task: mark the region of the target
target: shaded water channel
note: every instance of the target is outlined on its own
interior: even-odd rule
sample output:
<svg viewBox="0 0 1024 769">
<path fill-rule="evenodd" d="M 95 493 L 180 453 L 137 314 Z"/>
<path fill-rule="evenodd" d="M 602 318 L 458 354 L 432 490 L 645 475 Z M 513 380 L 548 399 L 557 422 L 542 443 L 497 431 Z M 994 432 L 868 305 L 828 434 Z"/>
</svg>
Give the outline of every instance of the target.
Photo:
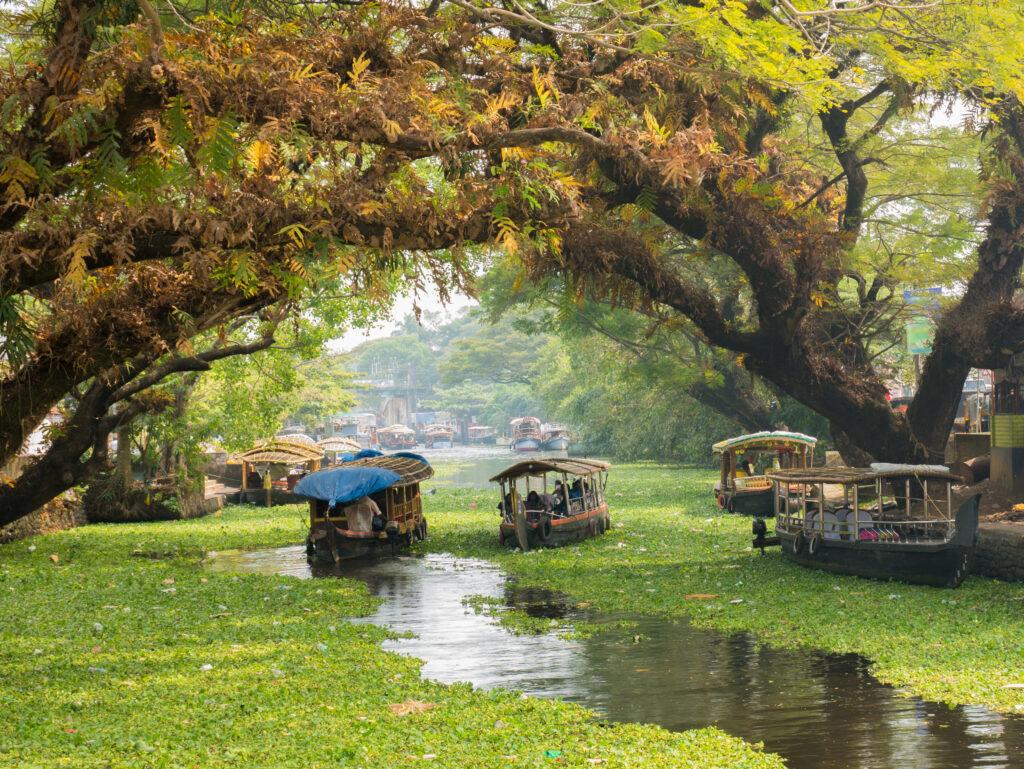
<svg viewBox="0 0 1024 769">
<path fill-rule="evenodd" d="M 1024 719 L 998 715 L 982 707 L 954 708 L 903 696 L 872 678 L 862 657 L 760 649 L 747 634 L 727 636 L 697 629 L 682 621 L 640 617 L 627 630 L 608 619 L 609 629 L 581 640 L 564 640 L 553 634 L 517 637 L 502 629 L 495 618 L 479 614 L 464 603 L 469 596 L 488 595 L 537 617 L 572 617 L 573 606 L 549 591 L 522 588 L 489 562 L 436 555 L 344 564 L 339 571 L 313 571 L 307 564 L 302 546 L 263 551 L 219 553 L 208 560 L 207 567 L 222 571 L 285 574 L 301 578 L 345 576 L 362 580 L 383 601 L 375 614 L 363 620 L 416 636 L 386 641 L 385 648 L 424 659 L 423 676 L 446 682 L 467 681 L 482 688 L 505 687 L 542 697 L 558 697 L 590 707 L 610 721 L 655 723 L 676 731 L 713 725 L 782 755 L 792 769 L 963 769 L 967 767 L 1024 767 Z"/>
</svg>

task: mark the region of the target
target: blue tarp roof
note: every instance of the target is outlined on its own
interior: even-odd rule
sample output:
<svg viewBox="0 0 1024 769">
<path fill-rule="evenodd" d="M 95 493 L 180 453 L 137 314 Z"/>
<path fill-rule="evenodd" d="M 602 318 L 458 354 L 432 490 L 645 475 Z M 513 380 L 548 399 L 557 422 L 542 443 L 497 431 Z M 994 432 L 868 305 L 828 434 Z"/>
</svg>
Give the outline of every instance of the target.
<svg viewBox="0 0 1024 769">
<path fill-rule="evenodd" d="M 343 505 L 390 487 L 401 479 L 400 475 L 388 469 L 368 467 L 340 467 L 316 472 L 305 477 L 295 486 L 294 493 L 298 495 L 327 501 L 330 506 Z"/>
<path fill-rule="evenodd" d="M 410 458 L 429 466 L 429 461 L 421 455 L 413 452 L 401 451 L 392 454 L 389 456 Z"/>
</svg>

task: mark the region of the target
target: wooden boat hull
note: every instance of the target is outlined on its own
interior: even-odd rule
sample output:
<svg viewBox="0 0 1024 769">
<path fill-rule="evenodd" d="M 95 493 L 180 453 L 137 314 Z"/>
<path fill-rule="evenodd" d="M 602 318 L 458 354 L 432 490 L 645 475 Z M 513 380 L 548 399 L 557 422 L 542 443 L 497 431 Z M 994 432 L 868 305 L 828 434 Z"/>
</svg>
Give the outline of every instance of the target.
<svg viewBox="0 0 1024 769">
<path fill-rule="evenodd" d="M 716 489 L 715 493 L 720 507 L 734 513 L 762 517 L 774 517 L 774 503 L 773 490 L 770 486 L 764 489 L 723 492 Z"/>
<path fill-rule="evenodd" d="M 570 441 L 568 437 L 560 436 L 549 439 L 544 442 L 544 446 L 545 450 L 560 451 L 568 450 L 570 445 Z"/>
<path fill-rule="evenodd" d="M 541 523 L 534 521 L 521 521 L 525 525 L 529 548 L 548 547 L 558 547 L 570 544 L 603 534 L 610 525 L 609 513 L 607 504 L 602 504 L 594 509 L 566 518 L 552 519 L 550 533 L 547 537 L 542 536 Z M 515 523 L 502 521 L 499 528 L 499 536 L 502 543 L 507 546 L 515 546 L 518 542 Z"/>
<path fill-rule="evenodd" d="M 540 441 L 535 438 L 525 437 L 514 439 L 511 444 L 511 450 L 518 452 L 531 452 L 538 451 L 541 446 Z"/>
<path fill-rule="evenodd" d="M 355 538 L 336 536 L 333 545 L 325 539 L 307 542 L 307 558 L 312 563 L 328 565 L 345 560 L 396 555 L 406 551 L 410 543 L 407 538 Z"/>
<path fill-rule="evenodd" d="M 957 587 L 969 573 L 973 559 L 974 547 L 951 543 L 943 545 L 903 545 L 895 543 L 870 543 L 821 540 L 812 555 L 806 543 L 798 547 L 796 537 L 785 533 L 778 533 L 783 555 L 801 565 L 827 571 L 887 581 L 897 581 L 941 587 Z"/>
</svg>

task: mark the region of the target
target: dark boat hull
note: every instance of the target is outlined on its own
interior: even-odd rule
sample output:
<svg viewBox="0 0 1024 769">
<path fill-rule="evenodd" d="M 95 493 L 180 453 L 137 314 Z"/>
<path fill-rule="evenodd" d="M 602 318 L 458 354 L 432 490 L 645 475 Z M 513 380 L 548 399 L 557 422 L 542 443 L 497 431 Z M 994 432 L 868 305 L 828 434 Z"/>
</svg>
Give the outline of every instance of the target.
<svg viewBox="0 0 1024 769">
<path fill-rule="evenodd" d="M 603 504 L 591 510 L 568 518 L 552 520 L 551 531 L 547 537 L 542 537 L 539 522 L 526 523 L 529 548 L 558 547 L 570 544 L 603 534 L 611 523 L 607 504 Z M 517 543 L 515 524 L 503 520 L 499 528 L 499 534 L 502 544 L 514 547 Z"/>
<path fill-rule="evenodd" d="M 941 587 L 957 587 L 969 573 L 973 560 L 974 546 L 952 543 L 939 545 L 922 545 L 887 543 L 874 543 L 819 540 L 814 554 L 806 540 L 798 545 L 797 537 L 779 531 L 778 536 L 783 554 L 791 560 L 801 565 L 827 571 L 886 581 L 896 581 Z"/>
<path fill-rule="evenodd" d="M 409 549 L 410 541 L 408 537 L 358 538 L 336 536 L 333 543 L 326 538 L 307 541 L 307 558 L 312 563 L 328 565 L 347 560 L 397 555 Z"/>
<path fill-rule="evenodd" d="M 768 517 L 774 517 L 774 504 L 773 489 L 769 487 L 766 489 L 735 492 L 722 492 L 716 489 L 716 495 L 719 499 L 719 505 L 730 512 L 745 515 Z"/>
</svg>

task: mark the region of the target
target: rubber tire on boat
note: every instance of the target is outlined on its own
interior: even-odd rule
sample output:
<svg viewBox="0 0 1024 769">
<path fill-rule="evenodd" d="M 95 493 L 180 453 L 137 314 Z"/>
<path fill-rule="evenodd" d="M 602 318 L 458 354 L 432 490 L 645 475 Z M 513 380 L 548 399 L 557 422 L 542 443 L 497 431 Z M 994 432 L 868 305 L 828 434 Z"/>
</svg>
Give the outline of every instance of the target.
<svg viewBox="0 0 1024 769">
<path fill-rule="evenodd" d="M 421 541 L 426 540 L 428 530 L 426 517 L 422 517 L 420 521 L 414 529 L 415 538 Z"/>
<path fill-rule="evenodd" d="M 546 514 L 542 514 L 539 521 L 536 531 L 538 538 L 542 543 L 546 542 L 550 539 L 552 532 L 552 523 L 551 516 Z"/>
<path fill-rule="evenodd" d="M 597 535 L 603 535 L 605 531 L 604 521 L 603 517 L 596 518 L 595 529 Z"/>
<path fill-rule="evenodd" d="M 806 537 L 803 531 L 798 531 L 793 542 L 793 550 L 794 554 L 800 554 L 804 550 L 806 543 Z"/>
<path fill-rule="evenodd" d="M 820 548 L 821 544 L 821 536 L 815 535 L 808 539 L 807 544 L 807 551 L 808 555 L 812 556 L 816 555 Z"/>
</svg>

